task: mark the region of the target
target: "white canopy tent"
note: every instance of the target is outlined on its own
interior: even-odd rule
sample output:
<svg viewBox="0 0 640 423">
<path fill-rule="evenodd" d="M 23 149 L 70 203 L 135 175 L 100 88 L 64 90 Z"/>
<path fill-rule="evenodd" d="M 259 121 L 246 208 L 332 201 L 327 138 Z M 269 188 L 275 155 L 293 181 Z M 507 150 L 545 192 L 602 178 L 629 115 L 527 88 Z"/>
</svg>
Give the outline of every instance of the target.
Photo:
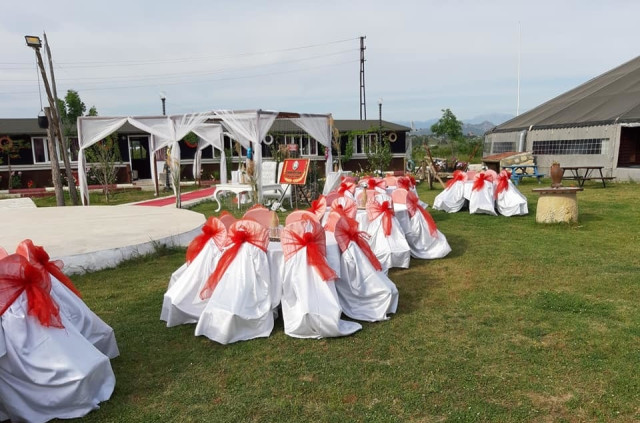
<svg viewBox="0 0 640 423">
<path fill-rule="evenodd" d="M 186 135 L 204 124 L 205 120 L 210 116 L 207 112 L 172 116 L 132 117 L 79 117 L 77 121 L 79 149 L 78 160 L 78 171 L 81 196 L 83 205 L 89 205 L 88 184 L 87 186 L 85 149 L 102 140 L 109 135 L 115 132 L 127 122 L 133 126 L 151 135 L 149 149 L 154 153 L 164 147 L 170 146 L 179 166 L 179 160 L 180 150 L 178 142 Z M 153 164 L 153 154 L 149 154 L 151 165 L 152 179 L 157 179 L 155 166 Z M 199 136 L 205 139 L 208 132 L 204 131 Z M 215 142 L 210 140 L 206 141 Z"/>
<path fill-rule="evenodd" d="M 191 131 L 200 137 L 194 162 L 194 176 L 199 175 L 200 169 L 201 152 L 208 144 L 221 151 L 220 171 L 222 183 L 226 183 L 226 163 L 224 149 L 222 128 L 218 124 L 205 123 L 210 120 L 221 122 L 233 138 L 246 148 L 253 148 L 258 196 L 258 201 L 262 201 L 262 191 L 260 173 L 262 161 L 262 151 L 261 144 L 276 119 L 287 119 L 306 132 L 328 150 L 326 166 L 326 174 L 330 174 L 332 162 L 331 146 L 332 122 L 331 114 L 302 114 L 260 110 L 244 110 L 240 111 L 222 110 L 209 112 L 170 116 L 138 117 L 79 117 L 77 122 L 79 143 L 78 166 L 79 181 L 83 205 L 89 205 L 89 200 L 86 173 L 86 162 L 84 150 L 116 131 L 127 122 L 133 126 L 151 134 L 150 149 L 153 153 L 164 147 L 171 147 L 173 173 L 180 164 L 180 150 L 178 142 Z M 152 179 L 157 179 L 155 166 L 151 163 Z M 153 160 L 152 153 L 149 160 Z"/>
<path fill-rule="evenodd" d="M 328 155 L 325 169 L 327 174 L 331 171 L 332 158 L 331 149 L 332 119 L 330 114 L 307 114 L 287 113 L 263 110 L 245 110 L 241 111 L 215 110 L 214 113 L 237 141 L 245 148 L 251 147 L 254 154 L 256 188 L 258 192 L 258 201 L 262 201 L 262 191 L 260 173 L 262 161 L 262 151 L 261 144 L 276 119 L 287 119 L 306 132 L 328 150 Z"/>
</svg>

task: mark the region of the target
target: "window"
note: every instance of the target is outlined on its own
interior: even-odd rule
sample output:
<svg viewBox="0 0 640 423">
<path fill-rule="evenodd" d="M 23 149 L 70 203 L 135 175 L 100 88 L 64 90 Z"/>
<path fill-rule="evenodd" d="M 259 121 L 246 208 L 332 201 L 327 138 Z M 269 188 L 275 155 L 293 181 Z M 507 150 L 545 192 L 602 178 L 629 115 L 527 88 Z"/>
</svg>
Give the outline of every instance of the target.
<svg viewBox="0 0 640 423">
<path fill-rule="evenodd" d="M 533 155 L 565 155 L 580 154 L 591 155 L 602 154 L 602 143 L 608 141 L 608 138 L 602 138 L 598 139 L 559 140 L 537 141 L 533 141 Z"/>
<path fill-rule="evenodd" d="M 33 164 L 40 163 L 49 163 L 48 139 L 45 137 L 33 137 L 31 140 L 32 145 L 33 159 Z"/>
<path fill-rule="evenodd" d="M 354 155 L 365 155 L 374 148 L 377 144 L 377 134 L 359 134 L 355 135 L 354 144 Z"/>
<path fill-rule="evenodd" d="M 501 153 L 515 151 L 515 142 L 494 142 L 493 145 L 492 154 L 499 154 Z"/>
</svg>

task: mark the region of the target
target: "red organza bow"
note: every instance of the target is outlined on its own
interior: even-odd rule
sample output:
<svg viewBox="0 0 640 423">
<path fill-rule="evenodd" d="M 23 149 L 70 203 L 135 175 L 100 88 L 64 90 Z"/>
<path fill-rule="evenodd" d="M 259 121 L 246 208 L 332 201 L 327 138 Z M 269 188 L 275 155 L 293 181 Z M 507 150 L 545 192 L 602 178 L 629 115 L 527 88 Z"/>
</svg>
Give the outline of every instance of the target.
<svg viewBox="0 0 640 423">
<path fill-rule="evenodd" d="M 212 239 L 218 248 L 218 249 L 222 250 L 226 240 L 226 229 L 223 223 L 218 218 L 211 216 L 207 220 L 201 229 L 202 233 L 198 235 L 192 240 L 187 249 L 186 258 L 187 263 L 191 263 L 201 251 L 209 240 Z"/>
<path fill-rule="evenodd" d="M 246 220 L 239 220 L 231 225 L 228 232 L 225 249 L 220 258 L 215 269 L 208 279 L 200 294 L 200 298 L 204 300 L 210 297 L 224 274 L 237 255 L 240 249 L 244 243 L 249 243 L 261 249 L 266 253 L 269 241 L 268 238 L 269 232 L 267 228 L 254 221 Z"/>
<path fill-rule="evenodd" d="M 453 174 L 453 178 L 447 182 L 446 187 L 447 190 L 457 182 L 463 182 L 467 180 L 467 174 L 459 170 L 455 170 Z"/>
<path fill-rule="evenodd" d="M 356 185 L 352 182 L 341 182 L 341 183 L 338 189 L 338 195 L 342 197 L 343 195 L 344 197 L 346 191 L 353 195 L 355 192 Z"/>
<path fill-rule="evenodd" d="M 351 241 L 355 242 L 372 264 L 375 270 L 380 271 L 382 267 L 379 261 L 371 249 L 368 240 L 370 236 L 366 232 L 358 230 L 358 222 L 352 219 L 342 217 L 336 224 L 334 235 L 341 251 L 342 252 L 346 251 Z"/>
<path fill-rule="evenodd" d="M 281 239 L 285 260 L 289 260 L 297 252 L 306 246 L 307 263 L 315 269 L 323 281 L 328 281 L 337 279 L 337 274 L 329 265 L 326 259 L 326 242 L 325 233 L 322 227 L 319 223 L 310 221 L 304 222 L 295 222 L 285 227 L 282 234 Z"/>
<path fill-rule="evenodd" d="M 28 259 L 19 254 L 12 254 L 0 260 L 0 316 L 4 313 L 24 291 L 27 297 L 27 309 L 28 315 L 35 317 L 43 326 L 60 328 L 64 327 L 60 318 L 58 306 L 50 296 L 51 284 L 50 275 L 42 265 L 30 263 Z"/>
<path fill-rule="evenodd" d="M 497 199 L 499 194 L 504 191 L 508 190 L 509 186 L 508 183 L 511 176 L 510 172 L 505 170 L 503 170 L 499 174 L 495 192 L 493 197 Z"/>
<path fill-rule="evenodd" d="M 411 187 L 415 187 L 416 185 L 416 180 L 414 176 L 411 175 L 408 177 L 410 181 Z"/>
<path fill-rule="evenodd" d="M 373 190 L 377 188 L 378 188 L 384 191 L 385 187 L 386 189 L 386 184 L 384 180 L 380 178 L 376 178 L 372 177 L 366 180 L 367 188 L 368 189 Z"/>
<path fill-rule="evenodd" d="M 331 211 L 334 211 L 342 215 L 346 216 L 350 218 L 355 218 L 357 211 L 357 206 L 354 200 L 346 197 L 342 197 L 333 201 L 331 205 Z"/>
<path fill-rule="evenodd" d="M 69 278 L 60 270 L 65 266 L 61 260 L 51 261 L 49 255 L 42 246 L 37 246 L 33 244 L 32 240 L 27 239 L 17 244 L 16 253 L 24 257 L 33 264 L 38 264 L 44 267 L 44 269 L 52 275 L 70 290 L 79 297 L 81 297 L 80 293 Z"/>
<path fill-rule="evenodd" d="M 429 212 L 420 205 L 418 196 L 412 192 L 408 192 L 406 198 L 406 202 L 407 210 L 411 218 L 414 216 L 416 212 L 420 212 L 424 218 L 428 226 L 429 232 L 432 237 L 437 237 L 437 227 L 435 222 Z"/>
<path fill-rule="evenodd" d="M 326 203 L 326 197 L 322 194 L 318 199 L 313 201 L 310 208 L 306 209 L 309 211 L 315 214 L 318 218 L 319 221 L 323 218 L 326 211 L 327 204 Z"/>
<path fill-rule="evenodd" d="M 472 190 L 476 191 L 481 190 L 485 186 L 485 182 L 490 183 L 492 183 L 491 178 L 491 176 L 484 172 L 480 172 L 482 173 L 477 174 L 475 178 L 475 180 L 472 187 Z"/>
<path fill-rule="evenodd" d="M 409 178 L 405 176 L 402 176 L 397 178 L 397 185 L 396 185 L 398 189 L 402 189 L 409 190 L 411 182 Z"/>
<path fill-rule="evenodd" d="M 370 222 L 377 218 L 378 216 L 382 215 L 382 225 L 384 232 L 385 236 L 390 236 L 392 227 L 392 217 L 394 216 L 394 212 L 392 204 L 390 201 L 384 201 L 380 203 L 374 199 L 367 204 L 367 217 Z"/>
</svg>

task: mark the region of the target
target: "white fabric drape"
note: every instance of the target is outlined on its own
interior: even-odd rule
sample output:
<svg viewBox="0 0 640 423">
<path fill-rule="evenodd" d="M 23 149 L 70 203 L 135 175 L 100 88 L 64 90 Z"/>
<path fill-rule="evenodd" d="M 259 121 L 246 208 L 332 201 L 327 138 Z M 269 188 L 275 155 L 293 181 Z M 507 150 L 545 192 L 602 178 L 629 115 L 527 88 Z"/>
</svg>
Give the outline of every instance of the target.
<svg viewBox="0 0 640 423">
<path fill-rule="evenodd" d="M 300 114 L 300 118 L 292 118 L 291 121 L 310 135 L 327 149 L 327 159 L 325 165 L 325 175 L 329 175 L 332 170 L 332 158 L 331 141 L 332 137 L 331 122 L 331 115 L 321 116 L 316 115 Z"/>
<path fill-rule="evenodd" d="M 205 124 L 194 129 L 193 132 L 200 137 L 198 143 L 197 149 L 194 158 L 194 164 L 193 173 L 195 178 L 200 178 L 200 173 L 202 150 L 209 145 L 220 151 L 220 181 L 223 185 L 227 183 L 226 157 L 223 144 L 224 138 L 222 126 L 215 124 Z"/>
<path fill-rule="evenodd" d="M 255 171 L 254 175 L 257 187 L 257 201 L 262 202 L 262 184 L 260 174 L 260 169 L 262 161 L 262 153 L 261 146 L 262 140 L 273 124 L 278 114 L 276 111 L 266 111 L 262 110 L 244 111 L 216 110 L 214 113 L 221 118 L 225 126 L 232 135 L 234 139 L 238 140 L 244 148 L 252 147 L 254 153 Z"/>
<path fill-rule="evenodd" d="M 79 117 L 77 121 L 79 149 L 78 160 L 79 164 L 78 168 L 79 182 L 83 205 L 89 205 L 89 200 L 86 173 L 86 161 L 84 150 L 117 130 L 127 122 L 141 130 L 151 134 L 150 149 L 152 153 L 162 148 L 178 141 L 195 128 L 202 124 L 211 115 L 207 113 L 194 113 L 176 116 L 128 117 Z M 156 173 L 152 166 L 152 176 Z"/>
</svg>

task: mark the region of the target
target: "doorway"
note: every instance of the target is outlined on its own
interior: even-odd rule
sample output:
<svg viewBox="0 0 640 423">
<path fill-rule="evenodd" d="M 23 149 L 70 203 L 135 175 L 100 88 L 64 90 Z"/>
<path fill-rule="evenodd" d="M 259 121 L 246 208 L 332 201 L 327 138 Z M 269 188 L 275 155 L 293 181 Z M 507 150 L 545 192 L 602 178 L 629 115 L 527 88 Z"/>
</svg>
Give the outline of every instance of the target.
<svg viewBox="0 0 640 423">
<path fill-rule="evenodd" d="M 617 167 L 640 167 L 640 127 L 626 127 L 622 126 L 621 131 Z"/>
<path fill-rule="evenodd" d="M 128 136 L 129 148 L 130 164 L 132 172 L 132 180 L 145 179 L 151 179 L 151 171 L 149 153 L 149 136 Z"/>
</svg>

